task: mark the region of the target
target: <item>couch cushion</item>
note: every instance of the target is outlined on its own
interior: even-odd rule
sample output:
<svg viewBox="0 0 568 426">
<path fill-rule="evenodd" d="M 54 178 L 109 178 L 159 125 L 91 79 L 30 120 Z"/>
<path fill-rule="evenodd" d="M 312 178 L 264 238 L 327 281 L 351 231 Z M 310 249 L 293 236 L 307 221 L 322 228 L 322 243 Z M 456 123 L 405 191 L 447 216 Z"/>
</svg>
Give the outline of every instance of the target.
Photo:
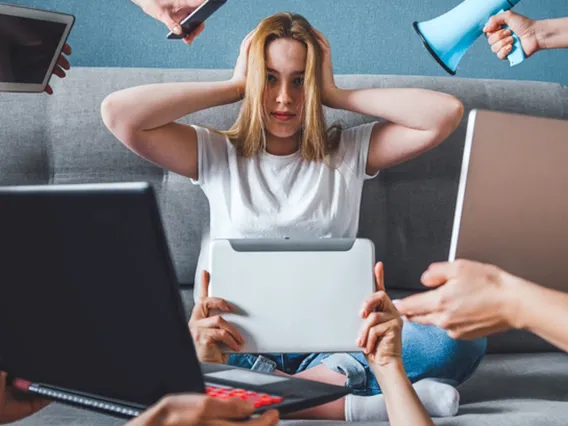
<svg viewBox="0 0 568 426">
<path fill-rule="evenodd" d="M 490 355 L 482 362 L 476 374 L 467 382 L 460 387 L 461 405 L 457 418 L 436 419 L 436 425 L 469 426 L 497 425 L 508 426 L 545 426 L 566 425 L 566 415 L 568 407 L 568 358 L 565 354 L 536 354 L 532 355 Z M 23 426 L 56 425 L 62 426 L 73 425 L 117 425 L 125 423 L 116 419 L 57 404 L 53 404 L 36 415 L 14 425 Z M 282 423 L 288 426 L 324 424 L 342 425 L 347 422 L 313 421 L 287 421 Z M 363 426 L 387 426 L 386 422 L 373 423 L 357 423 Z"/>
</svg>

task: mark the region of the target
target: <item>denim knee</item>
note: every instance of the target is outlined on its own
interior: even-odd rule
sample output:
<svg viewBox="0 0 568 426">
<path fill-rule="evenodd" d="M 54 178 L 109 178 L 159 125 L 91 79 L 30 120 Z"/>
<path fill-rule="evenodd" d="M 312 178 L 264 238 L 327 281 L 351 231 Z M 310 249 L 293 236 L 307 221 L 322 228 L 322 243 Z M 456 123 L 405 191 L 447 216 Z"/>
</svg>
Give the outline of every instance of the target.
<svg viewBox="0 0 568 426">
<path fill-rule="evenodd" d="M 487 344 L 487 338 L 476 339 L 468 341 L 464 340 L 456 340 L 449 337 L 446 331 L 434 326 L 427 326 L 408 322 L 404 322 L 402 337 L 403 343 L 403 360 L 408 376 L 412 382 L 425 378 L 438 378 L 454 385 L 461 384 L 471 376 L 484 356 Z"/>
<path fill-rule="evenodd" d="M 319 354 L 306 360 L 306 364 L 301 366 L 302 371 L 316 366 L 322 364 L 331 370 L 346 376 L 345 386 L 350 388 L 353 394 L 366 396 L 380 393 L 380 389 L 374 375 L 368 365 L 365 356 L 361 353 L 335 353 L 331 354 Z"/>
</svg>

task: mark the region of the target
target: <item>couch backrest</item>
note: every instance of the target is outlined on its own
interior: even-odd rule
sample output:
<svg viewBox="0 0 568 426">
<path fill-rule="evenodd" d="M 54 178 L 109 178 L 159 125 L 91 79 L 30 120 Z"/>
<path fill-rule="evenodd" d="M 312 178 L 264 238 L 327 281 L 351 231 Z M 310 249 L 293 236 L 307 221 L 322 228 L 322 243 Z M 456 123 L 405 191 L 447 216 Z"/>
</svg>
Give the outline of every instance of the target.
<svg viewBox="0 0 568 426">
<path fill-rule="evenodd" d="M 202 237 L 208 228 L 209 218 L 208 202 L 200 189 L 181 176 L 166 172 L 139 158 L 124 147 L 106 130 L 100 117 L 100 105 L 105 96 L 114 91 L 136 85 L 169 81 L 194 81 L 227 79 L 232 73 L 228 70 L 201 70 L 74 68 L 65 80 L 54 79 L 55 95 L 15 94 L 0 94 L 0 185 L 89 182 L 130 181 L 146 180 L 153 184 L 159 197 L 162 214 L 179 281 L 183 284 L 192 284 Z M 383 172 L 375 179 L 365 183 L 360 221 L 360 236 L 372 239 L 376 246 L 377 258 L 385 262 L 386 284 L 396 294 L 422 290 L 418 279 L 430 262 L 447 259 L 464 141 L 467 114 L 472 107 L 568 119 L 568 88 L 551 83 L 462 79 L 449 77 L 418 77 L 371 75 L 337 76 L 338 86 L 346 88 L 373 87 L 419 87 L 443 91 L 455 95 L 465 103 L 466 113 L 460 126 L 441 146 L 417 159 Z M 180 121 L 227 129 L 237 116 L 238 103 L 195 113 Z M 346 128 L 375 119 L 343 111 L 326 110 L 328 122 L 341 121 Z M 530 343 L 523 343 L 519 349 L 541 348 Z M 497 350 L 505 350 L 512 347 L 510 343 Z"/>
</svg>

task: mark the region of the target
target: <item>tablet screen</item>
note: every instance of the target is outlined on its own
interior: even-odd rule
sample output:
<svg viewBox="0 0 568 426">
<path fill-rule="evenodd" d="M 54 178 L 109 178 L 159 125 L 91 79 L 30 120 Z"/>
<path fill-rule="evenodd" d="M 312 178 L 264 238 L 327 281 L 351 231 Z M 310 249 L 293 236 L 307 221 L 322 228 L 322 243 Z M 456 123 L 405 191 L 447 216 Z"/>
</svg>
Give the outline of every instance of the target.
<svg viewBox="0 0 568 426">
<path fill-rule="evenodd" d="M 0 83 L 17 83 L 42 84 L 66 29 L 66 23 L 34 19 L 8 15 L 0 15 Z"/>
</svg>

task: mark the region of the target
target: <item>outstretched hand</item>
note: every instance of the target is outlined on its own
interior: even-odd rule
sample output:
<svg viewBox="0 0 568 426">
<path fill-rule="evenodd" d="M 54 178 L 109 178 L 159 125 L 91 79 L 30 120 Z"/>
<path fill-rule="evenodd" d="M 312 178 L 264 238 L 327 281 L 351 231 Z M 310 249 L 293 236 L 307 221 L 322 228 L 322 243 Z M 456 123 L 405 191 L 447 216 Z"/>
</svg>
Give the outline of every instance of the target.
<svg viewBox="0 0 568 426">
<path fill-rule="evenodd" d="M 201 5 L 206 0 L 131 0 L 136 4 L 141 7 L 145 13 L 162 22 L 172 32 L 178 35 L 182 35 L 182 29 L 179 23 Z M 204 24 L 203 24 L 190 34 L 182 38 L 186 44 L 191 44 L 194 40 L 204 29 Z"/>
<path fill-rule="evenodd" d="M 71 46 L 66 43 L 62 49 L 62 53 L 59 58 L 53 71 L 53 74 L 57 75 L 60 78 L 66 78 L 66 70 L 70 70 L 70 64 L 68 60 L 64 55 L 70 56 L 72 52 Z M 44 92 L 49 95 L 53 95 L 53 91 L 52 87 L 48 84 L 45 89 Z"/>
<path fill-rule="evenodd" d="M 157 425 L 180 426 L 273 426 L 278 423 L 279 417 L 277 410 L 271 410 L 254 419 L 245 420 L 254 413 L 254 406 L 249 402 L 234 398 L 226 400 L 221 400 L 198 394 L 179 394 L 165 397 L 138 417 L 129 422 L 126 426 L 153 426 Z"/>
<path fill-rule="evenodd" d="M 516 309 L 515 291 L 508 291 L 511 287 L 519 289 L 523 281 L 494 266 L 466 260 L 457 260 L 453 262 L 434 263 L 422 274 L 422 283 L 432 290 L 407 297 L 397 304 L 398 310 L 412 322 L 428 325 L 434 325 L 447 330 L 450 337 L 457 339 L 473 339 L 516 327 Z"/>
<path fill-rule="evenodd" d="M 0 424 L 14 422 L 31 415 L 40 410 L 51 402 L 48 400 L 41 399 L 31 395 L 25 395 L 21 398 L 17 398 L 7 386 L 7 374 L 4 372 L 0 372 Z"/>
</svg>

